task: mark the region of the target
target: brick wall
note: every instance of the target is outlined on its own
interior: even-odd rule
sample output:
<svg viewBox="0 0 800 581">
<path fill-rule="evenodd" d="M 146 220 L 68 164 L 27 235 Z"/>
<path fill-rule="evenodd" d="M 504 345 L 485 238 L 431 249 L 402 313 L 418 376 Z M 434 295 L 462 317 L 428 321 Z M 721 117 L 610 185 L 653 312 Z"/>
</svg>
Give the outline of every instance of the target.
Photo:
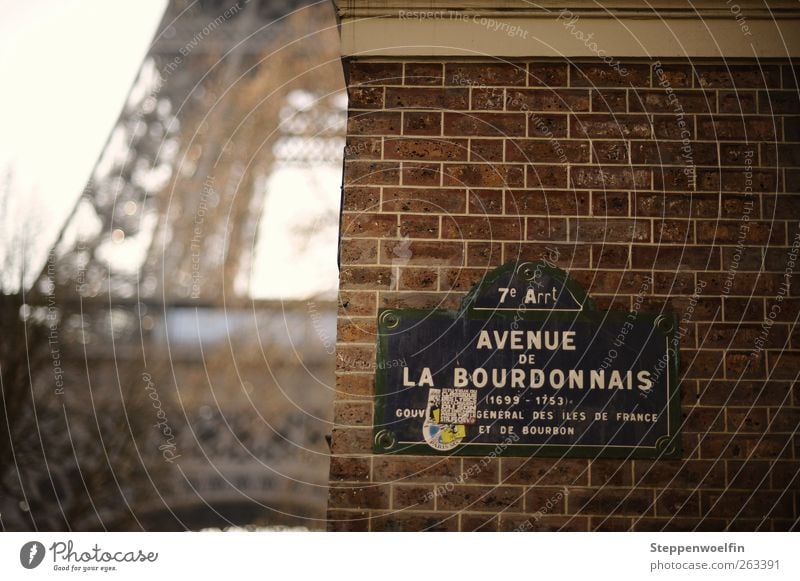
<svg viewBox="0 0 800 581">
<path fill-rule="evenodd" d="M 600 62 L 401 61 L 349 60 L 349 112 L 341 233 L 341 269 L 335 414 L 332 447 L 329 528 L 333 530 L 784 530 L 793 527 L 798 515 L 800 390 L 793 382 L 800 369 L 800 334 L 794 326 L 800 304 L 800 280 L 792 280 L 800 223 L 800 107 L 795 69 L 782 62 L 624 62 L 616 70 Z M 670 461 L 372 456 L 370 452 L 377 308 L 455 308 L 472 285 L 495 266 L 514 259 L 535 260 L 547 255 L 582 284 L 603 309 L 629 311 L 637 296 L 647 311 L 671 310 L 682 319 L 681 366 L 684 458 Z"/>
</svg>

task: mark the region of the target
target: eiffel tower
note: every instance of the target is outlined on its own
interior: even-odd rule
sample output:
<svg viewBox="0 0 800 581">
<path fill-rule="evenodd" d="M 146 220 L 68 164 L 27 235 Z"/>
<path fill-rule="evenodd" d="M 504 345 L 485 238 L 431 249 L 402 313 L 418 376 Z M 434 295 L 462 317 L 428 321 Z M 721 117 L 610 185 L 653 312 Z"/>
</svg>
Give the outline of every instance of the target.
<svg viewBox="0 0 800 581">
<path fill-rule="evenodd" d="M 59 316 L 36 383 L 38 418 L 33 433 L 47 431 L 47 442 L 35 449 L 23 475 L 0 498 L 3 529 L 84 529 L 176 530 L 251 524 L 297 525 L 313 529 L 324 528 L 333 373 L 332 343 L 335 339 L 335 304 L 322 286 L 315 296 L 259 300 L 251 275 L 260 269 L 267 286 L 280 282 L 269 278 L 273 255 L 338 224 L 338 181 L 314 182 L 325 170 L 336 176 L 342 164 L 345 101 L 334 12 L 330 3 L 298 0 L 171 0 L 121 113 L 83 193 L 59 235 L 53 257 L 36 284 L 39 305 L 58 304 Z M 303 208 L 305 222 L 272 249 L 258 242 L 267 230 L 288 227 L 269 210 L 317 199 L 328 201 Z M 53 397 L 52 346 L 57 345 L 64 379 Z M 281 172 L 294 172 L 307 180 L 287 189 L 274 177 Z"/>
</svg>

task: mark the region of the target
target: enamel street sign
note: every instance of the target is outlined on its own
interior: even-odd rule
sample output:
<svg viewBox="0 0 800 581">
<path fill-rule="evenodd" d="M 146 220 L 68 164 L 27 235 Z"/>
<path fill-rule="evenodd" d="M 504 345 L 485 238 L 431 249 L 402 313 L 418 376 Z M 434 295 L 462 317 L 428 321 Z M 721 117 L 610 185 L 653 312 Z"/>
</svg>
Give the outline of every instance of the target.
<svg viewBox="0 0 800 581">
<path fill-rule="evenodd" d="M 510 263 L 487 274 L 464 299 L 459 311 L 383 309 L 378 314 L 379 340 L 377 362 L 373 448 L 376 453 L 596 457 L 674 458 L 679 456 L 680 405 L 677 384 L 677 322 L 674 314 L 641 314 L 639 301 L 631 313 L 598 311 L 583 289 L 564 272 L 542 262 Z"/>
</svg>

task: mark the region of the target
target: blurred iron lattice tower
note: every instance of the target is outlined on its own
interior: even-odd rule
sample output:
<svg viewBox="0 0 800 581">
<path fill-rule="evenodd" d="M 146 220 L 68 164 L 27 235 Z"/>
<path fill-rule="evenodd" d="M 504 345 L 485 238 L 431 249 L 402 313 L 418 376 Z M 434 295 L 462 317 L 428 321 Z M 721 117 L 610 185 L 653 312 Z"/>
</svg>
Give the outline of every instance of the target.
<svg viewBox="0 0 800 581">
<path fill-rule="evenodd" d="M 114 299 L 157 300 L 161 303 L 217 304 L 246 296 L 266 184 L 275 160 L 288 155 L 301 159 L 340 163 L 344 116 L 342 100 L 330 97 L 342 89 L 341 73 L 336 66 L 336 31 L 331 9 L 325 2 L 310 7 L 306 0 L 210 0 L 204 1 L 171 0 L 129 97 L 78 205 L 61 233 L 57 246 L 59 295 L 65 297 L 76 291 L 85 299 L 108 293 Z M 286 109 L 298 90 L 315 96 L 310 107 L 287 120 Z"/>
</svg>

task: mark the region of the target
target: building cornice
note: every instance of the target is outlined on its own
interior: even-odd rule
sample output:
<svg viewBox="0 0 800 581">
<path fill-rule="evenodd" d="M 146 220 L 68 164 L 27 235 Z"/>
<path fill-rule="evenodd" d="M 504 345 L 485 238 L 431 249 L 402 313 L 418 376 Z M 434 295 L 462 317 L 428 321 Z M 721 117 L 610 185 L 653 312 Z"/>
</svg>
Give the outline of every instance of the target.
<svg viewBox="0 0 800 581">
<path fill-rule="evenodd" d="M 600 50 L 618 57 L 670 57 L 783 58 L 800 55 L 800 2 L 784 0 L 626 0 L 598 1 L 512 0 L 479 1 L 421 0 L 333 0 L 341 23 L 342 55 L 408 56 L 593 57 Z"/>
</svg>

